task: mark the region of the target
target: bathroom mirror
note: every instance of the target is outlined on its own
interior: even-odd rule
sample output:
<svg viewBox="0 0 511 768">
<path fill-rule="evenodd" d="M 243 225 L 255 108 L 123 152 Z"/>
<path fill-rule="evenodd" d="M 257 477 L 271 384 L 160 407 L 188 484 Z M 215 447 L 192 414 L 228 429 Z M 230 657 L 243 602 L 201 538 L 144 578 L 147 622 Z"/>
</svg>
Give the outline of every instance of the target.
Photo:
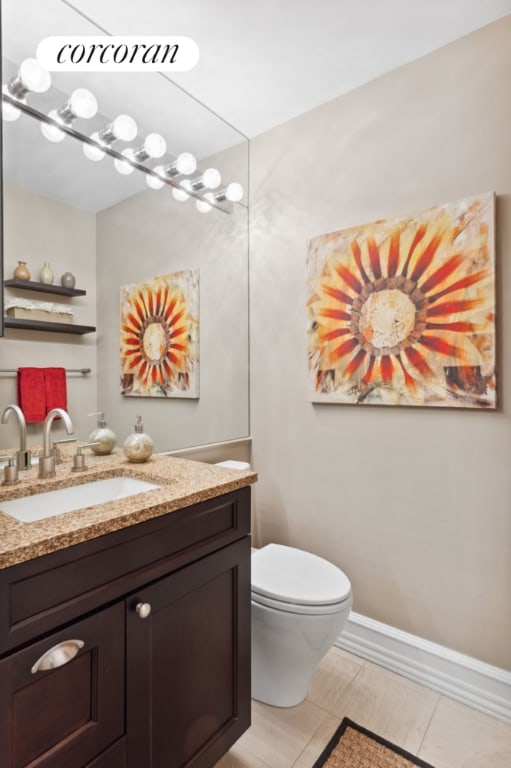
<svg viewBox="0 0 511 768">
<path fill-rule="evenodd" d="M 51 74 L 51 86 L 43 92 L 27 92 L 26 104 L 40 116 L 61 108 L 76 89 L 88 89 L 97 99 L 98 111 L 93 117 L 72 119 L 71 128 L 60 141 L 52 141 L 56 127 L 23 110 L 17 119 L 3 119 L 3 276 L 9 281 L 19 261 L 26 261 L 32 281 L 38 281 L 43 263 L 50 263 L 57 286 L 64 272 L 70 271 L 86 294 L 72 297 L 52 296 L 9 286 L 4 291 L 6 306 L 22 298 L 56 302 L 74 312 L 73 323 L 97 328 L 96 333 L 80 335 L 13 328 L 8 320 L 1 346 L 0 404 L 16 401 L 15 377 L 7 372 L 23 365 L 58 365 L 70 369 L 91 369 L 89 374 L 68 376 L 68 407 L 79 439 L 86 439 L 94 424 L 86 412 L 102 410 L 120 440 L 129 433 L 139 412 L 158 450 L 172 450 L 248 437 L 248 140 L 161 73 L 56 73 Z M 164 393 L 157 396 L 132 396 L 121 392 L 120 335 L 120 288 L 151 282 L 154 278 L 190 270 L 198 270 L 199 397 Z M 2 80 L 4 87 L 16 77 L 23 61 L 34 57 L 38 42 L 49 35 L 96 35 L 106 33 L 87 17 L 87 0 L 62 1 L 2 0 Z M 130 174 L 119 173 L 109 153 L 98 162 L 90 159 L 76 134 L 89 137 L 111 123 L 119 115 L 129 115 L 137 125 L 137 136 L 131 140 L 120 138 L 109 146 L 113 154 L 141 148 L 148 134 L 158 133 L 167 143 L 163 156 L 138 162 L 150 171 L 157 166 L 171 167 L 181 152 L 191 153 L 197 160 L 197 170 L 188 176 L 179 174 L 156 190 L 147 185 L 150 174 L 137 168 Z M 195 205 L 206 190 L 192 186 L 189 198 L 181 203 L 174 198 L 173 185 L 200 178 L 207 168 L 217 168 L 222 177 L 207 212 L 200 212 Z M 221 193 L 234 181 L 246 192 L 241 200 L 230 202 Z M 0 446 L 9 443 L 0 433 Z"/>
</svg>

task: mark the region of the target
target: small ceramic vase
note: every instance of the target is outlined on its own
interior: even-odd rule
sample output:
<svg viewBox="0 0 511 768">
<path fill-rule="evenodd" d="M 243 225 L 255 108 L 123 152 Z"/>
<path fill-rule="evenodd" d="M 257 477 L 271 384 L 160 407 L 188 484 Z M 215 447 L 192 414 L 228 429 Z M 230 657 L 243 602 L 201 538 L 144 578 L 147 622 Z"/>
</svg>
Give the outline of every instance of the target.
<svg viewBox="0 0 511 768">
<path fill-rule="evenodd" d="M 31 276 L 30 272 L 26 265 L 26 262 L 22 261 L 19 261 L 17 266 L 13 273 L 13 278 L 20 280 L 29 281 Z"/>
<path fill-rule="evenodd" d="M 52 284 L 54 277 L 53 272 L 48 262 L 45 262 L 39 274 L 39 278 L 41 283 Z"/>
<path fill-rule="evenodd" d="M 63 287 L 70 288 L 74 288 L 75 286 L 75 281 L 76 283 L 75 276 L 70 272 L 66 272 L 62 275 L 61 280 L 61 284 Z"/>
</svg>

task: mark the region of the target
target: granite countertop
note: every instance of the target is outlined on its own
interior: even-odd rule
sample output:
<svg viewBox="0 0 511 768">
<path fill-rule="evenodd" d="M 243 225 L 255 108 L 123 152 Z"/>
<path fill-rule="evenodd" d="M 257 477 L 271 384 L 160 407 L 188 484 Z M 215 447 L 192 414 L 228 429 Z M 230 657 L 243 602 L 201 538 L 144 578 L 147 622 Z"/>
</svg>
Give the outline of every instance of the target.
<svg viewBox="0 0 511 768">
<path fill-rule="evenodd" d="M 57 466 L 55 478 L 38 479 L 38 466 L 19 474 L 20 482 L 15 485 L 0 485 L 0 569 L 109 533 L 249 485 L 257 480 L 256 472 L 231 469 L 161 454 L 154 455 L 145 463 L 130 463 L 118 447 L 110 456 L 97 456 L 86 450 L 87 471 L 72 472 L 71 455 L 69 451 L 63 463 Z M 2 512 L 2 502 L 60 488 L 121 475 L 159 484 L 160 488 L 87 508 L 84 498 L 84 508 L 34 522 L 24 523 Z"/>
</svg>

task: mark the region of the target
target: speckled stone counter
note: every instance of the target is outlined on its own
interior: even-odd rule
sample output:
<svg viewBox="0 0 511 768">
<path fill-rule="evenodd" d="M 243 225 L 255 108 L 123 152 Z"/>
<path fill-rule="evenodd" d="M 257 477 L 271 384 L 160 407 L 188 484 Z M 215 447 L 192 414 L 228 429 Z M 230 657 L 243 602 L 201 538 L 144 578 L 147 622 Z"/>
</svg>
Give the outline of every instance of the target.
<svg viewBox="0 0 511 768">
<path fill-rule="evenodd" d="M 19 473 L 20 483 L 10 486 L 0 485 L 0 568 L 5 568 L 138 523 L 252 484 L 258 479 L 254 472 L 236 470 L 160 454 L 152 456 L 146 463 L 137 464 L 128 462 L 121 450 L 117 449 L 111 456 L 96 456 L 86 450 L 88 470 L 73 473 L 70 455 L 58 466 L 56 478 L 38 479 L 38 467 Z M 83 508 L 35 522 L 23 523 L 1 511 L 3 501 L 116 476 L 127 476 L 158 484 L 159 488 L 99 505 L 86 506 L 86 495 Z"/>
</svg>

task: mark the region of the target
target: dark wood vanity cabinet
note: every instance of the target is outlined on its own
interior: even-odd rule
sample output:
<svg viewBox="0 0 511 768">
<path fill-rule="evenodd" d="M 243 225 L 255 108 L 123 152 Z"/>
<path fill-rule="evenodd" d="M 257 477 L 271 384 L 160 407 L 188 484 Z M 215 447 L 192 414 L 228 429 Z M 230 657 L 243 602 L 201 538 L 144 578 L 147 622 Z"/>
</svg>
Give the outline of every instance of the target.
<svg viewBox="0 0 511 768">
<path fill-rule="evenodd" d="M 0 767 L 8 768 L 211 768 L 250 724 L 250 488 L 245 488 L 0 571 Z"/>
</svg>

